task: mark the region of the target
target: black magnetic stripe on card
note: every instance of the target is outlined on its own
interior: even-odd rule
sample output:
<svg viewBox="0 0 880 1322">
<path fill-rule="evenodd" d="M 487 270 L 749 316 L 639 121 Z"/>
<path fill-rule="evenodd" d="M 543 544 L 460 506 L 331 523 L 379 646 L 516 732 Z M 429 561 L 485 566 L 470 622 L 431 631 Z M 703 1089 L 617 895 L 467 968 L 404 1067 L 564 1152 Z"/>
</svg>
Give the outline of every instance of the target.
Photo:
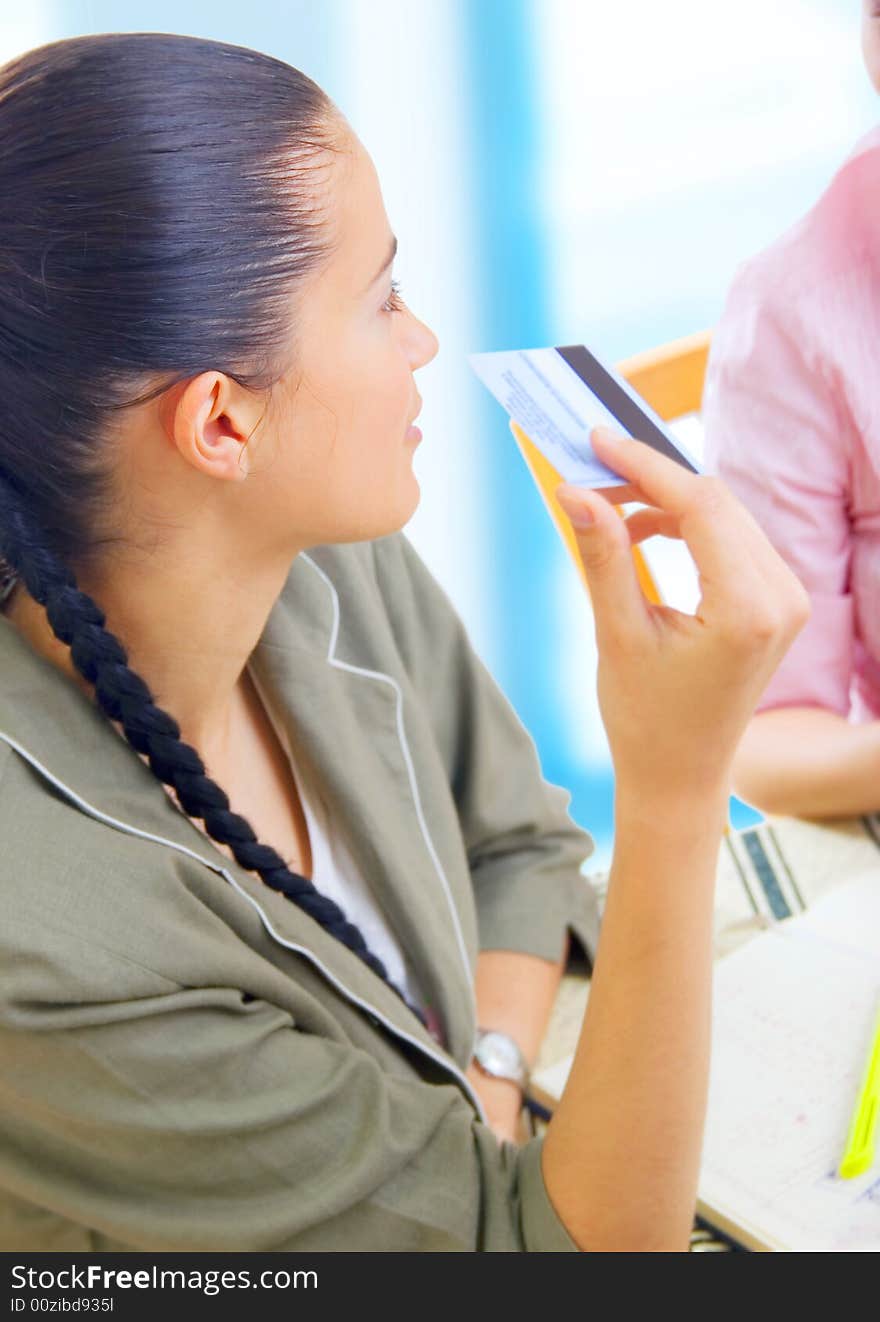
<svg viewBox="0 0 880 1322">
<path fill-rule="evenodd" d="M 771 863 L 756 830 L 751 830 L 743 833 L 741 837 L 765 894 L 772 914 L 777 919 L 790 917 L 792 911 L 781 890 Z"/>
<path fill-rule="evenodd" d="M 596 395 L 629 435 L 645 442 L 666 456 L 676 461 L 693 473 L 698 471 L 670 441 L 664 433 L 585 347 L 581 345 L 556 347 L 557 352 L 591 391 Z"/>
</svg>

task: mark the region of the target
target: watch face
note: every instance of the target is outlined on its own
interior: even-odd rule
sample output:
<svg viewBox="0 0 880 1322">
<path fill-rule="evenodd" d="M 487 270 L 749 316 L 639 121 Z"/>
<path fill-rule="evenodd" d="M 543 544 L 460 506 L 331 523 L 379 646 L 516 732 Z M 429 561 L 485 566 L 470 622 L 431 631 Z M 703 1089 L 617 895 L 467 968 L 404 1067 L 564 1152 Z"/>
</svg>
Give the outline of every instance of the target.
<svg viewBox="0 0 880 1322">
<path fill-rule="evenodd" d="M 519 1079 L 524 1071 L 518 1047 L 512 1040 L 502 1033 L 488 1032 L 480 1039 L 476 1053 L 477 1059 L 484 1069 L 493 1074 L 512 1079 Z"/>
</svg>

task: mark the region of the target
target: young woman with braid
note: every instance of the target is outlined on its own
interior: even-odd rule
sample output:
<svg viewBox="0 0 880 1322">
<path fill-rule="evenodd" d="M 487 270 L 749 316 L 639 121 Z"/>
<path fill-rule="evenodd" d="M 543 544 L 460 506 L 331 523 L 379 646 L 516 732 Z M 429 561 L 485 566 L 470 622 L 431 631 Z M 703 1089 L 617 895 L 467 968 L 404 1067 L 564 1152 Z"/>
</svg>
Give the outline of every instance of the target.
<svg viewBox="0 0 880 1322">
<path fill-rule="evenodd" d="M 533 744 L 470 647 L 460 621 L 400 530 L 415 509 L 416 372 L 437 348 L 389 280 L 394 243 L 371 160 L 340 113 L 302 73 L 256 51 L 158 33 L 63 40 L 21 56 L 0 70 L 0 543 L 9 591 L 0 625 L 0 887 L 0 1245 L 5 1249 L 253 1249 L 558 1250 L 686 1246 L 695 1193 L 707 1072 L 712 884 L 735 746 L 758 694 L 805 618 L 805 594 L 743 509 L 717 480 L 697 478 L 637 442 L 596 435 L 596 449 L 647 506 L 625 524 L 598 493 L 564 490 L 591 586 L 600 654 L 599 695 L 617 772 L 616 849 L 599 953 L 592 897 L 578 870 L 592 843 L 568 818 L 566 793 L 542 780 Z M 534 1059 L 571 935 L 595 958 L 591 997 L 569 1084 L 545 1138 L 513 1142 L 519 1089 L 472 1062 L 477 1023 L 509 1035 Z M 646 603 L 634 575 L 629 545 L 656 532 L 685 538 L 703 572 L 704 598 L 694 619 Z"/>
</svg>

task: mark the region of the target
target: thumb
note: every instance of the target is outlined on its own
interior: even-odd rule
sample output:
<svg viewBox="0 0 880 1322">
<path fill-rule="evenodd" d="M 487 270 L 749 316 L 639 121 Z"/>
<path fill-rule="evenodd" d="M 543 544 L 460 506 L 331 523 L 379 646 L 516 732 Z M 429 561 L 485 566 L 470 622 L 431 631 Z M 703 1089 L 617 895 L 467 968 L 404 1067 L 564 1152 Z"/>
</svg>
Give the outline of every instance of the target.
<svg viewBox="0 0 880 1322">
<path fill-rule="evenodd" d="M 586 575 L 598 627 L 605 621 L 643 618 L 646 608 L 633 561 L 629 534 L 624 521 L 613 506 L 600 495 L 590 490 L 562 483 L 555 493 L 560 505 L 569 518 Z"/>
</svg>

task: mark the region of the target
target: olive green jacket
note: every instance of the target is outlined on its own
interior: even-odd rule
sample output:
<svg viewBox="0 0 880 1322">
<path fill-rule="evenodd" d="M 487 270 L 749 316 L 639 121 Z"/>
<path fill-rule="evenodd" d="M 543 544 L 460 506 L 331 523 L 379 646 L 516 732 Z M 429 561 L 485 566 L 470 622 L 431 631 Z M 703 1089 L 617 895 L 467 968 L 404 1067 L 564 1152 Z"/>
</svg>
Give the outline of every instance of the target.
<svg viewBox="0 0 880 1322">
<path fill-rule="evenodd" d="M 298 556 L 248 666 L 283 742 L 288 738 L 307 781 L 322 786 L 356 860 L 371 883 L 445 1029 L 446 1048 L 439 1045 L 400 999 L 351 952 L 254 874 L 233 863 L 188 819 L 94 703 L 0 618 L 0 1053 L 0 1250 L 574 1250 L 542 1183 L 539 1139 L 519 1149 L 497 1143 L 464 1076 L 476 1032 L 472 975 L 479 949 L 502 948 L 558 958 L 567 927 L 592 957 L 597 933 L 595 898 L 579 870 L 593 843 L 567 816 L 568 793 L 543 781 L 533 742 L 479 660 L 447 598 L 401 532 L 374 542 L 316 548 Z"/>
</svg>

